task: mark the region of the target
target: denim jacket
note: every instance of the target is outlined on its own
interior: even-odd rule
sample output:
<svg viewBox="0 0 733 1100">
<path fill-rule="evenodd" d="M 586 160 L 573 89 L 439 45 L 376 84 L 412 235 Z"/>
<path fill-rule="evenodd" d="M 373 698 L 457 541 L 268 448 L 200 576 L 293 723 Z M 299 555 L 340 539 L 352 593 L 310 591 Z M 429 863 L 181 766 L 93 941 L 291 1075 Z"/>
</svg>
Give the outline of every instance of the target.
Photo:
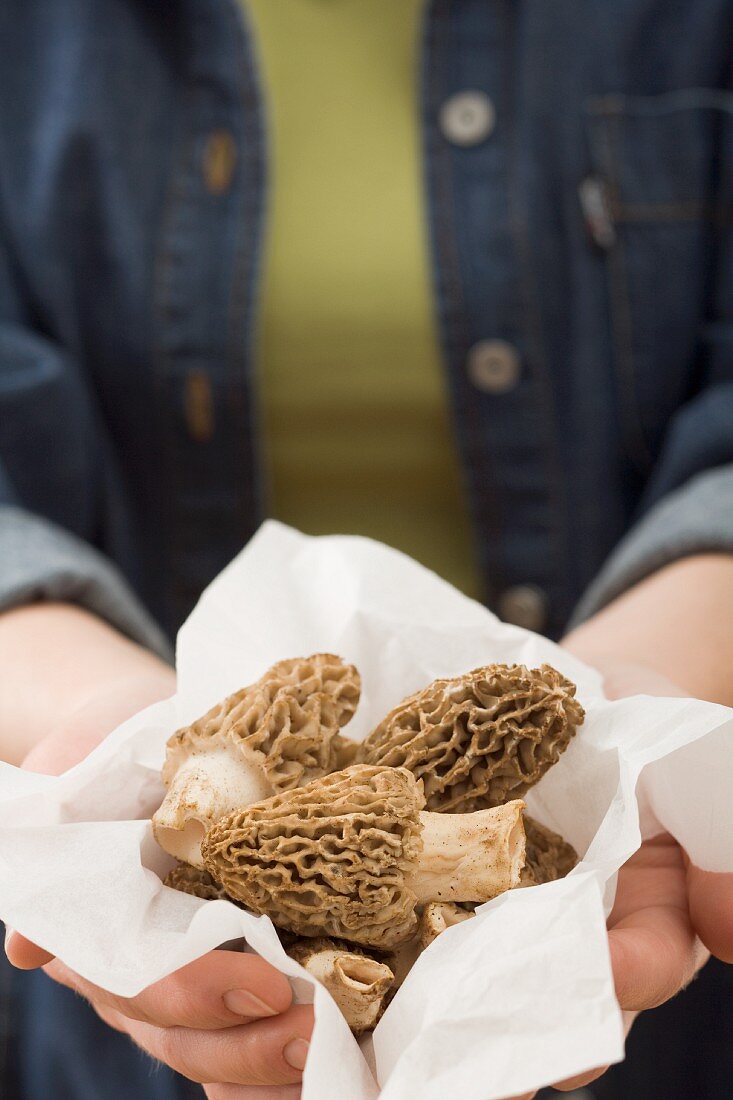
<svg viewBox="0 0 733 1100">
<path fill-rule="evenodd" d="M 506 616 L 558 635 L 584 592 L 578 615 L 587 615 L 641 577 L 683 554 L 732 548 L 733 532 L 733 336 L 731 5 L 725 0 L 566 0 L 562 3 L 432 0 L 423 25 L 420 105 L 435 297 L 455 429 L 469 487 L 476 548 L 489 603 Z M 236 0 L 4 0 L 0 22 L 0 607 L 46 596 L 79 601 L 158 650 L 180 622 L 208 580 L 233 556 L 267 513 L 251 352 L 266 195 L 267 144 L 253 43 Z M 461 129 L 450 122 L 466 95 L 479 113 Z"/>
<path fill-rule="evenodd" d="M 643 576 L 687 553 L 733 549 L 733 93 L 731 86 L 732 5 L 726 0 L 431 0 L 424 17 L 420 101 L 435 303 L 456 434 L 470 492 L 475 541 L 489 603 L 506 616 L 557 635 L 571 614 L 587 616 Z M 266 195 L 267 137 L 252 42 L 237 0 L 4 0 L 0 7 L 0 609 L 41 597 L 76 600 L 160 652 L 205 585 L 240 548 L 267 513 L 251 352 Z M 99 1050 L 89 1009 L 54 985 L 25 981 L 16 1020 L 64 1020 L 68 1072 L 78 1073 Z M 31 1038 L 25 1046 L 27 1096 L 49 1095 L 40 1065 L 61 1064 Z M 56 1083 L 54 1096 L 95 1097 L 98 1068 L 88 1086 Z M 167 1097 L 171 1078 L 149 1078 L 149 1096 Z M 120 1069 L 110 1076 L 109 1097 L 133 1080 Z M 49 1044 L 58 1031 L 43 1022 Z"/>
</svg>

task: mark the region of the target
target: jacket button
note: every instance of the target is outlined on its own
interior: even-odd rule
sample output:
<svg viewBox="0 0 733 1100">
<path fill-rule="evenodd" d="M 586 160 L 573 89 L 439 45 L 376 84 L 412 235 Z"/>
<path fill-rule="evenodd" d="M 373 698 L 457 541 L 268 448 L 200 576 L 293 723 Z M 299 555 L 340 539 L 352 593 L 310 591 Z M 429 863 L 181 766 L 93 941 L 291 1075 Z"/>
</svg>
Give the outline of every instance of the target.
<svg viewBox="0 0 733 1100">
<path fill-rule="evenodd" d="M 469 377 L 476 388 L 484 392 L 494 394 L 504 394 L 515 388 L 520 378 L 521 368 L 519 355 L 515 347 L 503 340 L 483 340 L 476 343 L 468 353 L 467 366 Z"/>
<path fill-rule="evenodd" d="M 205 185 L 209 193 L 216 195 L 221 195 L 227 192 L 231 185 L 235 169 L 237 157 L 237 149 L 235 139 L 228 130 L 214 130 L 206 137 L 203 153 L 203 174 Z"/>
<path fill-rule="evenodd" d="M 489 136 L 494 128 L 496 119 L 493 101 L 481 91 L 464 91 L 453 95 L 444 102 L 440 111 L 439 120 L 440 129 L 444 137 L 453 144 L 460 146 L 471 146 L 479 144 Z"/>
<path fill-rule="evenodd" d="M 533 631 L 540 631 L 546 623 L 548 614 L 548 602 L 547 597 L 543 590 L 533 584 L 524 584 L 511 587 L 504 591 L 498 599 L 497 610 L 500 618 L 506 622 Z"/>
</svg>

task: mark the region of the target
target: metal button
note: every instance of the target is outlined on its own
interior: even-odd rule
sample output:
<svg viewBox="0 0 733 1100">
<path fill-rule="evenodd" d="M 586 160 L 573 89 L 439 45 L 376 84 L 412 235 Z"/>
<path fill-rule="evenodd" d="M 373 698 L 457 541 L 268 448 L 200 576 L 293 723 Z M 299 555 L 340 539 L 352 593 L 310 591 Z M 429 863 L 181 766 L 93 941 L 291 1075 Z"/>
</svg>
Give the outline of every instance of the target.
<svg viewBox="0 0 733 1100">
<path fill-rule="evenodd" d="M 497 610 L 500 618 L 506 622 L 534 631 L 541 630 L 547 621 L 548 607 L 547 596 L 540 587 L 530 584 L 511 586 L 498 599 Z"/>
<path fill-rule="evenodd" d="M 208 135 L 205 142 L 203 153 L 203 172 L 206 188 L 211 194 L 218 195 L 224 194 L 230 188 L 234 174 L 237 156 L 237 150 L 236 143 L 231 133 L 226 130 L 215 130 Z"/>
<path fill-rule="evenodd" d="M 465 91 L 456 94 L 447 99 L 440 110 L 439 122 L 441 131 L 446 139 L 455 145 L 464 146 L 473 146 L 485 140 L 494 129 L 496 118 L 493 101 L 481 91 Z"/>
<path fill-rule="evenodd" d="M 486 393 L 503 394 L 515 388 L 519 380 L 521 372 L 520 358 L 516 348 L 507 342 L 500 340 L 483 340 L 476 343 L 469 351 L 467 365 L 470 379 L 476 387 Z"/>
</svg>

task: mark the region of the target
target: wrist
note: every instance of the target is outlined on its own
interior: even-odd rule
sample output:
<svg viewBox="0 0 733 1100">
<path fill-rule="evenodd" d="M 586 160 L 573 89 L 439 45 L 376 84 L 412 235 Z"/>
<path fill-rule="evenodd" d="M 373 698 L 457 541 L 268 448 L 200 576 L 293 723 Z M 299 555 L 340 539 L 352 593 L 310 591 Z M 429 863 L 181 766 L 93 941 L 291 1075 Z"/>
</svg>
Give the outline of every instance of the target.
<svg viewBox="0 0 733 1100">
<path fill-rule="evenodd" d="M 667 565 L 623 593 L 567 636 L 563 644 L 573 653 L 592 664 L 608 663 L 613 660 L 631 662 L 649 669 L 683 688 L 686 695 L 733 706 L 733 681 L 730 676 L 733 654 L 733 555 L 693 555 Z"/>
<path fill-rule="evenodd" d="M 152 695 L 156 700 L 175 692 L 176 680 L 174 670 L 152 653 L 122 637 L 123 645 L 118 645 L 116 641 L 97 639 L 102 648 L 96 653 L 93 668 L 79 669 L 63 695 L 57 715 L 61 719 L 111 695 L 121 695 L 128 691 L 140 695 Z M 89 638 L 79 655 L 89 656 L 86 645 L 93 641 Z"/>
<path fill-rule="evenodd" d="M 132 697 L 151 695 L 161 698 L 175 690 L 174 674 L 164 662 L 85 610 L 72 605 L 41 603 L 7 612 L 0 616 L 0 660 L 5 686 L 0 703 L 0 757 L 18 764 L 38 742 L 63 723 L 68 716 L 78 713 L 105 694 L 123 697 L 127 690 Z"/>
<path fill-rule="evenodd" d="M 57 775 L 81 761 L 114 729 L 145 708 L 173 694 L 175 690 L 175 677 L 172 670 L 162 665 L 162 669 L 152 668 L 146 671 L 136 668 L 104 681 L 80 696 L 76 705 L 58 716 L 56 723 L 46 731 L 43 737 L 31 746 L 21 765 L 25 769 Z"/>
<path fill-rule="evenodd" d="M 664 696 L 687 696 L 689 692 L 667 675 L 644 661 L 632 658 L 610 645 L 604 645 L 602 640 L 592 638 L 588 644 L 579 632 L 573 632 L 559 643 L 576 657 L 598 670 L 602 674 L 604 694 L 611 699 L 618 699 L 637 694 Z"/>
</svg>

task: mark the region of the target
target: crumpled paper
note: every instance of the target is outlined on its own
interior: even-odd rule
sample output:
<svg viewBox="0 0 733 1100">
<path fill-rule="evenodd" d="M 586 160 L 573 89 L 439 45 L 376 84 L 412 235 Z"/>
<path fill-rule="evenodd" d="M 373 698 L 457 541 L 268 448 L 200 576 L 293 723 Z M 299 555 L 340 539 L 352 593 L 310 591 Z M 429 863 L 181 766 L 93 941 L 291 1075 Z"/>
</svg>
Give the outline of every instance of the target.
<svg viewBox="0 0 733 1100">
<path fill-rule="evenodd" d="M 646 837 L 666 828 L 684 845 L 694 863 L 708 870 L 733 871 L 732 710 L 700 701 L 637 697 L 614 703 L 604 699 L 599 676 L 549 641 L 504 623 L 402 554 L 365 539 L 341 536 L 310 538 L 270 521 L 207 590 L 178 636 L 178 695 L 139 714 L 114 731 L 86 760 L 57 779 L 0 768 L 0 916 L 88 979 L 120 995 L 130 995 L 225 941 L 241 938 L 291 978 L 299 1000 L 314 1000 L 316 1024 L 303 1083 L 303 1100 L 445 1100 L 487 1100 L 517 1094 L 623 1057 L 623 1033 L 612 983 L 604 920 L 612 902 L 616 871 Z M 487 662 L 551 663 L 576 682 L 587 720 L 561 760 L 526 798 L 532 815 L 567 838 L 585 858 L 565 880 L 504 895 L 480 908 L 475 919 L 446 931 L 420 958 L 373 1034 L 357 1044 L 329 995 L 284 954 L 271 923 L 223 901 L 204 902 L 161 885 L 171 861 L 152 839 L 149 818 L 164 794 L 159 776 L 167 736 L 281 658 L 331 650 L 357 665 L 364 681 L 361 705 L 347 732 L 361 738 L 402 698 L 437 677 L 452 676 Z"/>
</svg>

